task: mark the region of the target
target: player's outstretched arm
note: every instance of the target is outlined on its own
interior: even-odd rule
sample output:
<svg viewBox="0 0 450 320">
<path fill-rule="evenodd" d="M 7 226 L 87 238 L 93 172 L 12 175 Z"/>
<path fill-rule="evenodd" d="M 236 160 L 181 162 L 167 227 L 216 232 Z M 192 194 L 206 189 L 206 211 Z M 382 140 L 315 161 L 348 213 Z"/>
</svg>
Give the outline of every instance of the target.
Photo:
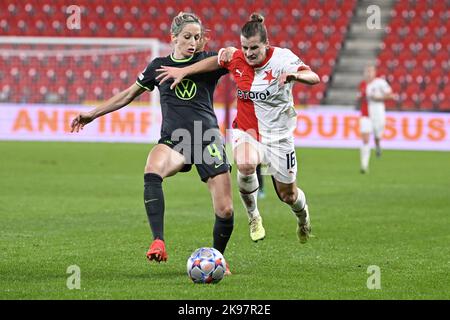
<svg viewBox="0 0 450 320">
<path fill-rule="evenodd" d="M 383 97 L 383 101 L 385 100 L 394 99 L 394 92 L 393 94 L 392 89 L 389 88 L 384 94 Z"/>
<path fill-rule="evenodd" d="M 114 96 L 102 104 L 95 108 L 87 112 L 81 112 L 72 120 L 71 125 L 71 132 L 78 132 L 83 129 L 84 126 L 99 117 L 109 113 L 117 110 L 127 105 L 131 102 L 146 90 L 134 83 L 132 86 Z"/>
<path fill-rule="evenodd" d="M 174 79 L 173 83 L 170 87 L 170 89 L 174 89 L 177 84 L 181 82 L 183 78 L 189 75 L 208 72 L 217 70 L 221 68 L 218 62 L 218 56 L 213 56 L 202 60 L 196 63 L 183 68 L 170 67 L 166 66 L 162 66 L 158 69 L 156 71 L 161 73 L 155 79 L 160 81 L 160 85 L 166 81 L 170 79 Z M 227 62 L 231 61 L 233 54 L 237 49 L 230 47 L 226 47 L 228 48 L 221 49 L 219 53 L 219 57 L 220 61 Z"/>
<path fill-rule="evenodd" d="M 174 83 L 169 88 L 174 89 L 178 83 L 180 83 L 184 77 L 194 74 L 208 72 L 218 70 L 220 67 L 217 62 L 217 56 L 213 56 L 202 60 L 196 63 L 183 68 L 170 67 L 166 66 L 162 66 L 158 69 L 156 71 L 161 73 L 155 79 L 160 81 L 160 85 L 166 81 L 170 79 L 174 79 Z"/>
<path fill-rule="evenodd" d="M 395 99 L 395 95 L 393 94 L 392 90 L 388 90 L 388 91 L 380 95 L 374 95 L 370 96 L 370 98 L 372 101 L 379 102 L 384 102 L 385 100 L 394 99 Z"/>
<path fill-rule="evenodd" d="M 312 85 L 316 84 L 320 82 L 320 79 L 318 75 L 314 72 L 310 70 L 303 70 L 293 73 L 285 73 L 280 76 L 280 83 L 287 83 L 291 81 L 295 81 L 300 82 L 306 84 Z"/>
</svg>

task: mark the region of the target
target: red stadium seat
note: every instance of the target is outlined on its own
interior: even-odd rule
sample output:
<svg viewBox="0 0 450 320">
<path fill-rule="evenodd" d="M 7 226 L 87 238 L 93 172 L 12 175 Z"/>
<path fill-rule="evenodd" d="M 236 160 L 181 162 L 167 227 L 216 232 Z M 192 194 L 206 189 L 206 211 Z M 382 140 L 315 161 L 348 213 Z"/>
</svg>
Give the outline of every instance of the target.
<svg viewBox="0 0 450 320">
<path fill-rule="evenodd" d="M 236 11 L 236 1 L 219 1 L 207 2 L 196 0 L 138 0 L 134 1 L 112 0 L 80 0 L 75 3 L 82 7 L 82 29 L 70 31 L 70 36 L 105 37 L 155 37 L 167 42 L 171 18 L 180 10 L 192 9 L 201 16 L 207 28 L 211 30 L 211 39 L 207 49 L 216 49 L 228 45 L 239 46 L 239 37 L 240 27 L 252 12 L 264 6 L 271 43 L 276 45 L 282 43 L 296 52 L 308 64 L 314 67 L 321 77 L 330 77 L 356 4 L 357 0 L 317 1 L 263 1 L 245 0 Z M 439 0 L 433 6 L 434 19 L 429 19 L 421 13 L 429 7 L 429 3 L 411 6 L 402 0 L 395 5 L 394 15 L 390 25 L 391 33 L 386 35 L 385 45 L 393 50 L 380 53 L 379 61 L 393 61 L 388 67 L 396 83 L 402 84 L 418 78 L 414 75 L 407 78 L 408 72 L 399 65 L 410 59 L 416 59 L 416 64 L 422 68 L 422 62 L 429 58 L 414 46 L 417 57 L 411 57 L 409 53 L 404 53 L 404 57 L 397 57 L 398 53 L 410 51 L 409 45 L 419 43 L 431 53 L 436 54 L 435 58 L 438 69 L 443 64 L 447 68 L 443 56 L 436 47 L 428 48 L 430 34 L 438 36 L 441 42 L 445 44 L 444 33 L 435 22 L 445 17 L 439 12 L 447 9 Z M 141 57 L 137 56 L 133 61 L 112 61 L 111 65 L 118 73 L 105 75 L 96 63 L 73 59 L 49 62 L 54 70 L 56 77 L 48 77 L 44 71 L 41 81 L 47 96 L 52 90 L 56 90 L 60 96 L 65 96 L 69 101 L 80 102 L 89 97 L 94 99 L 107 96 L 114 90 L 132 81 L 135 75 L 131 70 L 140 69 Z M 6 6 L 0 3 L 0 33 L 8 35 L 68 36 L 68 32 L 65 25 L 67 2 L 63 0 L 43 1 L 29 0 Z M 303 103 L 320 101 L 325 93 L 328 84 L 324 83 L 314 87 L 307 93 L 298 93 Z M 414 22 L 409 26 L 417 26 L 418 36 L 405 27 L 405 20 Z M 99 81 L 105 83 L 95 92 L 95 87 L 87 93 L 86 87 Z M 62 90 L 53 86 L 56 82 L 70 85 L 71 89 Z M 83 77 L 86 70 L 91 70 L 91 77 Z M 30 62 L 27 71 L 32 69 L 35 62 Z M 21 62 L 17 62 L 12 68 L 21 66 Z M 69 75 L 65 78 L 65 70 L 70 70 Z M 14 80 L 18 75 L 8 75 Z M 392 58 L 400 59 L 396 63 Z M 404 37 L 399 39 L 398 34 Z"/>
<path fill-rule="evenodd" d="M 442 70 L 439 69 L 439 68 L 435 68 L 431 70 L 427 75 L 430 79 L 430 82 L 434 83 L 438 83 L 441 79 L 440 77 L 442 76 Z"/>
<path fill-rule="evenodd" d="M 400 105 L 403 110 L 412 110 L 416 109 L 416 105 L 414 99 L 413 101 L 412 97 L 408 96 L 405 94 L 406 95 L 402 95 L 402 97 L 399 102 Z"/>
<path fill-rule="evenodd" d="M 409 84 L 405 90 L 406 98 L 404 102 L 404 106 L 407 107 L 414 108 L 420 105 L 420 103 L 425 97 L 419 84 Z"/>
<path fill-rule="evenodd" d="M 422 68 L 415 68 L 409 72 L 409 76 L 411 77 L 411 82 L 414 83 L 421 84 L 424 82 L 424 78 L 425 72 Z"/>
<path fill-rule="evenodd" d="M 394 110 L 398 109 L 398 101 L 397 101 L 393 99 L 389 99 L 385 101 L 385 106 L 387 110 Z"/>
<path fill-rule="evenodd" d="M 450 38 L 447 31 L 450 16 L 449 12 L 450 4 L 445 1 L 434 1 L 422 0 L 418 1 L 398 0 L 391 15 L 392 18 L 384 41 L 384 47 L 377 59 L 378 64 L 386 66 L 391 72 L 387 77 L 396 89 L 406 87 L 405 91 L 400 94 L 399 105 L 410 109 L 421 108 L 431 110 L 438 105 L 443 105 L 448 97 L 442 90 L 438 95 L 435 90 L 447 87 L 450 68 L 449 56 L 450 46 Z M 426 85 L 424 91 L 420 85 Z"/>
<path fill-rule="evenodd" d="M 430 98 L 431 100 L 431 96 L 434 94 L 437 94 L 440 90 L 438 85 L 431 83 L 429 84 L 428 84 L 424 91 L 425 96 Z"/>
<path fill-rule="evenodd" d="M 435 60 L 437 64 L 441 64 L 442 62 L 447 61 L 450 59 L 450 55 L 448 51 L 446 50 L 439 50 L 434 57 Z"/>
<path fill-rule="evenodd" d="M 449 76 L 447 74 L 443 74 L 441 75 L 440 75 L 435 78 L 434 79 L 434 83 L 443 88 L 449 85 Z"/>
<path fill-rule="evenodd" d="M 403 91 L 403 87 L 404 88 L 401 83 L 397 82 L 393 82 L 392 84 L 391 82 L 391 87 L 394 94 L 396 93 L 398 94 Z"/>
<path fill-rule="evenodd" d="M 450 90 L 447 86 L 447 88 L 445 88 L 436 95 L 435 96 L 437 106 L 438 104 L 438 109 L 441 111 L 446 111 L 446 112 L 450 111 Z"/>
<path fill-rule="evenodd" d="M 420 108 L 420 109 L 424 110 L 428 110 L 431 111 L 435 109 L 435 103 L 431 97 L 431 95 L 429 96 L 425 95 L 425 97 L 423 101 L 421 101 Z"/>
</svg>

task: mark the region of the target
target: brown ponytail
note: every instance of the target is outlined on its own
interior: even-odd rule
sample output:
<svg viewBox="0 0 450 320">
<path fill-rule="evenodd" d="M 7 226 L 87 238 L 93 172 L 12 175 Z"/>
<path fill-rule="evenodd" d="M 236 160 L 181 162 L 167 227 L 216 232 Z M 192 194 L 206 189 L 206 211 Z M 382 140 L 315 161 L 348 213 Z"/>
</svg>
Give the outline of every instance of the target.
<svg viewBox="0 0 450 320">
<path fill-rule="evenodd" d="M 241 35 L 248 39 L 249 38 L 254 36 L 258 34 L 260 35 L 260 39 L 263 43 L 267 42 L 267 30 L 264 24 L 264 18 L 261 14 L 257 13 L 252 13 L 249 19 L 246 24 L 242 27 L 241 31 Z"/>
</svg>

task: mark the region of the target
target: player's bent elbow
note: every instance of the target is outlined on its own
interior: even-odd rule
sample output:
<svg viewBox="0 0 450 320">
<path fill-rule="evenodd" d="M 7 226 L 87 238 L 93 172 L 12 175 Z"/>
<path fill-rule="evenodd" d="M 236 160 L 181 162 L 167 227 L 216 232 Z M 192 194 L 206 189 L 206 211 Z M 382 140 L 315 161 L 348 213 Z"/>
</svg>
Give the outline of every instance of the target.
<svg viewBox="0 0 450 320">
<path fill-rule="evenodd" d="M 320 83 L 320 77 L 315 73 L 309 70 L 302 74 L 301 78 L 299 79 L 298 80 L 303 83 L 310 85 L 314 85 Z"/>
<path fill-rule="evenodd" d="M 313 73 L 312 78 L 310 83 L 313 85 L 320 83 L 320 77 L 315 73 Z"/>
</svg>

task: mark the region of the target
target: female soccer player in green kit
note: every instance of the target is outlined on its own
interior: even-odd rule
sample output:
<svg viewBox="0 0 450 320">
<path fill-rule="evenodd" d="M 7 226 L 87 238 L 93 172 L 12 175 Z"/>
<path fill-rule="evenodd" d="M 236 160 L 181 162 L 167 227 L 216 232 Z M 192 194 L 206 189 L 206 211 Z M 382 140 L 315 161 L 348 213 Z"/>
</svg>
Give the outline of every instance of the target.
<svg viewBox="0 0 450 320">
<path fill-rule="evenodd" d="M 195 164 L 202 181 L 206 183 L 211 194 L 215 213 L 215 223 L 213 229 L 213 246 L 223 254 L 232 233 L 234 224 L 230 171 L 231 167 L 226 157 L 224 144 L 213 108 L 213 95 L 219 78 L 229 71 L 223 68 L 204 74 L 191 77 L 182 82 L 175 90 L 170 90 L 170 83 L 160 84 L 156 78 L 158 69 L 163 65 L 182 67 L 187 66 L 217 54 L 203 51 L 205 39 L 203 26 L 199 18 L 194 14 L 181 12 L 173 20 L 171 26 L 171 37 L 174 49 L 170 56 L 155 58 L 139 76 L 136 83 L 91 111 L 79 113 L 72 122 L 72 132 L 77 132 L 87 124 L 97 118 L 126 106 L 145 91 L 152 91 L 156 86 L 159 90 L 162 113 L 161 138 L 149 153 L 145 167 L 144 182 L 144 202 L 153 237 L 153 241 L 147 253 L 147 258 L 151 261 L 166 261 L 168 257 L 164 239 L 164 197 L 162 185 L 163 180 L 180 172 L 187 172 Z M 208 132 L 209 139 L 205 133 L 200 137 L 194 136 L 194 129 L 201 127 L 203 133 Z M 231 273 L 227 264 L 227 274 Z"/>
</svg>

